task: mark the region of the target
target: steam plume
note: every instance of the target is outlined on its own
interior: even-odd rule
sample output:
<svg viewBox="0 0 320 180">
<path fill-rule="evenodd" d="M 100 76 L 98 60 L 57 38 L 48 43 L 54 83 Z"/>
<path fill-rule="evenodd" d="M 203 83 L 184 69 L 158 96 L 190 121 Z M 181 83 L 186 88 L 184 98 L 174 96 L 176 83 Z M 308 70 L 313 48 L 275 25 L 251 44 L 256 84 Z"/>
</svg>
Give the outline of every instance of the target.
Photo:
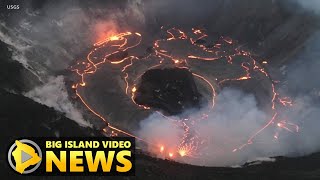
<svg viewBox="0 0 320 180">
<path fill-rule="evenodd" d="M 86 127 L 91 127 L 92 125 L 88 122 L 84 120 L 82 115 L 74 106 L 69 100 L 68 94 L 65 87 L 64 80 L 62 76 L 59 76 L 55 77 L 50 77 L 47 83 L 39 87 L 37 87 L 30 91 L 24 94 L 35 101 L 53 108 L 58 111 L 66 113 L 66 116 L 71 119 L 75 121 L 80 125 Z"/>
</svg>

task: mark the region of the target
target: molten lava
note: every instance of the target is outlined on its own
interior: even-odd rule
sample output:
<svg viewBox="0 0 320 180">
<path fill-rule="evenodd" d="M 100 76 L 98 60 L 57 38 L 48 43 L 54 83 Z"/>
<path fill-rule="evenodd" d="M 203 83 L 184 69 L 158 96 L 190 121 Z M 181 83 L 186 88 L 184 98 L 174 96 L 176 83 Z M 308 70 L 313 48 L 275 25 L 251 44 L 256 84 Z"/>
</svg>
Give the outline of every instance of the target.
<svg viewBox="0 0 320 180">
<path fill-rule="evenodd" d="M 136 79 L 140 78 L 142 74 L 134 79 L 128 71 L 137 61 L 147 61 L 147 57 L 153 57 L 155 64 L 149 67 L 148 69 L 159 67 L 166 62 L 177 68 L 184 68 L 191 72 L 194 77 L 206 83 L 211 90 L 211 96 L 212 100 L 211 109 L 215 106 L 216 86 L 231 81 L 248 81 L 254 78 L 253 73 L 260 73 L 264 76 L 271 79 L 266 69 L 267 61 L 263 60 L 258 61 L 254 59 L 250 52 L 242 49 L 238 47 L 236 41 L 226 37 L 221 37 L 219 41 L 212 45 L 204 45 L 208 36 L 203 29 L 193 28 L 191 33 L 187 33 L 177 28 L 171 28 L 165 31 L 169 36 L 163 39 L 155 40 L 153 44 L 152 50 L 148 56 L 144 57 L 140 57 L 127 54 L 127 50 L 133 49 L 139 45 L 142 39 L 142 35 L 137 32 L 126 32 L 106 37 L 102 40 L 93 44 L 93 48 L 88 54 L 86 59 L 71 67 L 72 71 L 78 75 L 80 80 L 71 86 L 80 100 L 86 108 L 99 118 L 108 124 L 108 126 L 112 131 L 111 133 L 104 128 L 104 132 L 112 136 L 118 135 L 118 133 L 134 137 L 151 145 L 155 146 L 156 142 L 147 142 L 133 134 L 117 128 L 110 124 L 108 120 L 91 107 L 89 103 L 87 103 L 79 92 L 79 88 L 85 88 L 90 83 L 86 79 L 87 76 L 97 73 L 99 67 L 107 63 L 114 65 L 122 65 L 121 71 L 126 85 L 125 92 L 131 98 L 132 102 L 142 109 L 148 110 L 152 107 L 137 104 L 134 100 L 137 92 Z M 173 119 L 158 112 L 184 130 L 184 134 L 179 144 L 177 144 L 175 150 L 166 147 L 166 145 L 156 146 L 156 152 L 166 154 L 170 158 L 174 158 L 176 154 L 182 157 L 196 157 L 198 152 L 198 146 L 207 140 L 198 137 L 197 132 L 192 132 L 190 127 L 202 120 L 208 118 L 207 113 L 197 119 Z M 270 89 L 272 96 L 270 102 L 273 113 L 269 120 L 259 129 L 256 130 L 248 140 L 238 147 L 234 147 L 231 151 L 235 152 L 250 144 L 254 143 L 255 138 L 267 128 L 274 127 L 292 132 L 299 132 L 299 127 L 291 122 L 279 118 L 277 110 L 280 107 L 288 107 L 292 106 L 292 101 L 287 97 L 281 97 L 276 90 L 276 81 L 272 81 Z M 189 63 L 193 61 L 203 61 L 207 62 L 214 61 L 225 61 L 230 65 L 234 65 L 235 58 L 240 56 L 249 59 L 238 67 L 244 72 L 238 77 L 225 79 L 216 79 L 208 78 L 203 75 L 193 72 L 190 68 Z M 207 54 L 206 56 L 195 54 L 187 54 L 177 57 L 173 56 L 163 46 L 164 42 L 180 41 L 188 43 L 195 48 Z M 279 132 L 276 132 L 273 138 L 278 139 Z M 165 150 L 170 149 L 170 151 Z"/>
</svg>

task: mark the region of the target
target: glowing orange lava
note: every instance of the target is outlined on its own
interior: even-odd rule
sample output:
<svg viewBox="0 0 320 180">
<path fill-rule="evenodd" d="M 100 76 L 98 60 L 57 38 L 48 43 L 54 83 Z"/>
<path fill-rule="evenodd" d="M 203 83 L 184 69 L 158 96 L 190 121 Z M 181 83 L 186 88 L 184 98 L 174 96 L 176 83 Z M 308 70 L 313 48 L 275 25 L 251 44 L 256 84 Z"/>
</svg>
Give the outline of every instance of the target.
<svg viewBox="0 0 320 180">
<path fill-rule="evenodd" d="M 88 83 L 86 80 L 87 75 L 96 73 L 99 67 L 107 63 L 114 65 L 122 65 L 121 72 L 126 85 L 125 92 L 127 95 L 131 90 L 131 99 L 134 104 L 143 109 L 150 110 L 150 107 L 139 105 L 134 101 L 134 97 L 137 90 L 134 81 L 142 75 L 131 81 L 132 77 L 128 71 L 137 61 L 145 60 L 151 56 L 155 59 L 161 59 L 158 63 L 149 67 L 149 69 L 161 66 L 164 61 L 172 62 L 172 66 L 180 68 L 186 68 L 191 71 L 189 65 L 188 61 L 226 61 L 228 65 L 233 65 L 234 58 L 238 56 L 246 57 L 248 61 L 242 63 L 239 67 L 243 70 L 243 74 L 238 77 L 227 79 L 212 80 L 200 74 L 192 73 L 194 77 L 206 82 L 212 93 L 212 100 L 211 109 L 214 109 L 216 93 L 214 82 L 220 85 L 228 81 L 247 81 L 253 79 L 253 73 L 260 73 L 266 77 L 270 78 L 265 67 L 269 63 L 265 60 L 258 61 L 254 59 L 249 51 L 243 50 L 236 46 L 237 42 L 228 37 L 221 37 L 220 41 L 209 47 L 203 45 L 197 42 L 209 37 L 203 29 L 192 28 L 192 33 L 187 33 L 177 28 L 171 28 L 166 30 L 168 37 L 163 39 L 155 40 L 153 44 L 153 52 L 146 57 L 129 56 L 111 61 L 111 57 L 117 54 L 139 46 L 142 38 L 141 34 L 137 32 L 126 32 L 106 37 L 102 40 L 93 44 L 93 49 L 89 52 L 85 61 L 79 62 L 70 69 L 78 75 L 80 80 L 71 86 L 80 100 L 87 109 L 99 118 L 105 122 L 112 131 L 110 136 L 115 136 L 119 133 L 133 137 L 150 145 L 153 143 L 148 142 L 130 133 L 111 125 L 107 119 L 106 119 L 89 105 L 79 92 L 79 88 L 86 88 Z M 177 154 L 181 157 L 195 157 L 197 154 L 198 146 L 206 141 L 198 137 L 198 132 L 191 132 L 190 127 L 202 120 L 208 118 L 208 114 L 204 114 L 200 119 L 173 119 L 170 117 L 163 116 L 171 120 L 184 130 L 184 134 L 175 151 L 165 152 L 165 144 L 157 147 L 157 152 L 168 154 L 171 159 Z M 273 126 L 292 132 L 298 132 L 300 127 L 286 120 L 278 119 L 278 114 L 277 110 L 278 106 L 293 106 L 292 101 L 287 97 L 280 97 L 276 90 L 275 83 L 273 80 L 270 89 L 272 94 L 271 102 L 272 116 L 260 129 L 256 130 L 244 144 L 229 151 L 235 152 L 252 143 L 257 136 L 268 127 Z M 165 50 L 162 44 L 169 41 L 183 41 L 189 43 L 196 48 L 210 55 L 204 57 L 194 54 L 185 55 L 185 58 L 175 57 Z M 277 131 L 273 138 L 278 139 L 279 135 Z M 108 133 L 107 129 L 103 129 L 103 132 Z M 222 49 L 228 47 L 227 51 Z"/>
</svg>

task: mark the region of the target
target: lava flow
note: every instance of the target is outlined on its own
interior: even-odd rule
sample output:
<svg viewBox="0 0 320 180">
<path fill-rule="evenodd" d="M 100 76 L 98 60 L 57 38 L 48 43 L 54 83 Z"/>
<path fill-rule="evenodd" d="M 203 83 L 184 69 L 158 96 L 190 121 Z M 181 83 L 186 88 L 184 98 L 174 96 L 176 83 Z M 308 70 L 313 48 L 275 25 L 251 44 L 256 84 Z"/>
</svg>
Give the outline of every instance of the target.
<svg viewBox="0 0 320 180">
<path fill-rule="evenodd" d="M 108 120 L 91 107 L 89 103 L 85 101 L 79 92 L 79 88 L 86 88 L 87 83 L 86 76 L 97 72 L 99 67 L 107 63 L 114 65 L 122 65 L 121 71 L 126 85 L 125 92 L 138 107 L 145 110 L 151 110 L 153 108 L 137 104 L 134 100 L 135 94 L 137 90 L 136 82 L 141 76 L 134 77 L 127 71 L 138 61 L 150 61 L 150 56 L 155 61 L 154 64 L 149 66 L 148 69 L 156 68 L 166 64 L 179 68 L 187 68 L 192 73 L 195 78 L 206 83 L 211 92 L 210 110 L 214 108 L 217 88 L 228 82 L 239 81 L 248 81 L 254 78 L 256 73 L 258 73 L 271 80 L 270 92 L 272 92 L 270 103 L 272 112 L 272 116 L 261 128 L 256 130 L 248 140 L 238 147 L 234 147 L 231 151 L 235 152 L 254 142 L 255 138 L 266 129 L 270 127 L 275 127 L 286 130 L 290 132 L 299 132 L 299 127 L 292 123 L 279 117 L 277 110 L 281 107 L 288 107 L 292 106 L 292 101 L 287 97 L 281 97 L 276 90 L 276 81 L 272 80 L 265 67 L 268 65 L 266 60 L 257 61 L 250 52 L 240 48 L 235 41 L 227 37 L 221 37 L 215 44 L 209 45 L 204 45 L 205 40 L 209 38 L 204 29 L 193 28 L 191 32 L 187 33 L 177 28 L 171 28 L 166 30 L 167 38 L 155 40 L 153 44 L 152 51 L 147 55 L 143 57 L 130 55 L 122 57 L 119 54 L 139 46 L 142 40 L 142 35 L 137 32 L 126 32 L 111 36 L 93 44 L 93 49 L 89 52 L 85 61 L 79 62 L 70 68 L 79 76 L 80 81 L 72 85 L 72 87 L 84 106 L 95 115 L 106 123 L 113 132 L 109 135 L 114 136 L 120 133 L 125 135 L 134 137 L 139 140 L 149 143 L 131 133 L 125 131 L 111 125 Z M 206 143 L 206 139 L 199 138 L 199 132 L 190 128 L 198 122 L 209 118 L 206 112 L 199 117 L 186 119 L 175 119 L 168 117 L 157 111 L 164 117 L 170 119 L 178 127 L 184 130 L 184 134 L 179 144 L 172 148 L 167 148 L 165 144 L 158 144 L 158 142 L 151 142 L 154 149 L 165 157 L 172 158 L 178 156 L 182 158 L 186 157 L 193 158 L 199 156 L 198 146 Z M 226 61 L 226 65 L 235 65 L 235 57 L 244 57 L 247 61 L 240 63 L 242 64 L 238 67 L 242 69 L 242 73 L 237 77 L 222 79 L 209 78 L 204 75 L 198 73 L 192 72 L 192 67 L 190 64 L 195 61 L 201 61 L 205 62 L 216 61 Z M 187 43 L 194 49 L 203 53 L 199 55 L 199 53 L 191 54 L 184 54 L 177 56 L 173 55 L 163 44 L 174 41 Z M 273 138 L 278 139 L 279 132 L 276 132 Z M 109 133 L 105 128 L 104 132 Z"/>
</svg>

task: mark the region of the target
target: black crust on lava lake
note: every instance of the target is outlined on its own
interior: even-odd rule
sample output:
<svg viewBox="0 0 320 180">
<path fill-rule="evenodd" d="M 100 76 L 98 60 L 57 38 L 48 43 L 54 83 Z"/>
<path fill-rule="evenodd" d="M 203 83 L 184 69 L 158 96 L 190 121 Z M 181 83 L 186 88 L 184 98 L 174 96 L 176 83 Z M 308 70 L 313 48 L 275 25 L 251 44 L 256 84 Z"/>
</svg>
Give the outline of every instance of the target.
<svg viewBox="0 0 320 180">
<path fill-rule="evenodd" d="M 142 75 L 141 80 L 136 92 L 135 100 L 137 104 L 148 106 L 154 108 L 159 109 L 171 115 L 176 115 L 182 113 L 184 110 L 192 108 L 199 108 L 201 95 L 198 91 L 192 74 L 189 70 L 181 68 L 169 68 L 165 69 L 152 69 L 147 71 Z"/>
</svg>

